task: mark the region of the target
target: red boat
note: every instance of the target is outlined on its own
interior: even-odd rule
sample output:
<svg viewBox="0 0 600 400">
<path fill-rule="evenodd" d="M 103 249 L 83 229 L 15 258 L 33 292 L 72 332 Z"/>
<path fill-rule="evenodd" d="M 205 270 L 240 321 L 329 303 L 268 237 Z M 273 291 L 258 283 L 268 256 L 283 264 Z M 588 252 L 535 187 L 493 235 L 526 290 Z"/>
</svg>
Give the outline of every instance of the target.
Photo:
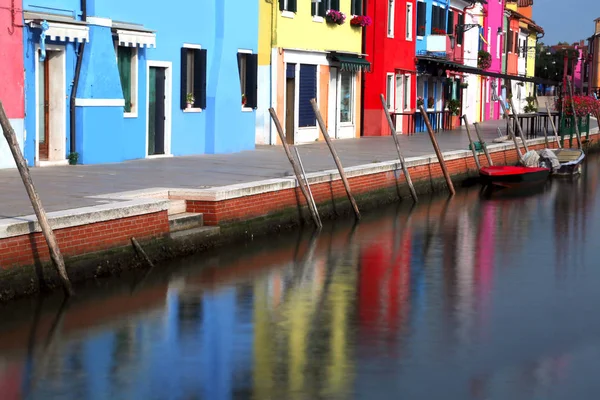
<svg viewBox="0 0 600 400">
<path fill-rule="evenodd" d="M 512 188 L 526 186 L 532 186 L 547 181 L 551 173 L 551 169 L 547 168 L 535 167 L 509 166 L 488 166 L 480 169 L 481 184 L 498 186 L 508 188 Z"/>
</svg>

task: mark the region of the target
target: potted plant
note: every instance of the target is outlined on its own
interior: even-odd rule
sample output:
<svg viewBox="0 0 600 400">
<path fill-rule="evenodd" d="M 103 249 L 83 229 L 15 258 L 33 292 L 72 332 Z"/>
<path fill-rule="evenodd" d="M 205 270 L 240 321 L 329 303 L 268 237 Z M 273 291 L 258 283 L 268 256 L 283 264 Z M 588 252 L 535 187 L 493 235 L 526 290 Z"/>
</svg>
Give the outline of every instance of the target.
<svg viewBox="0 0 600 400">
<path fill-rule="evenodd" d="M 463 89 L 469 88 L 468 87 L 468 82 L 461 82 L 460 84 L 460 88 Z"/>
<path fill-rule="evenodd" d="M 358 16 L 353 16 L 350 22 L 351 25 L 357 27 L 366 27 L 371 25 L 372 23 L 372 19 L 368 16 L 364 16 L 356 15 Z"/>
<path fill-rule="evenodd" d="M 417 107 L 423 106 L 424 105 L 424 101 L 423 97 L 419 97 L 421 96 L 417 97 L 417 103 L 416 101 Z"/>
<path fill-rule="evenodd" d="M 244 107 L 245 107 L 247 103 L 247 98 L 245 94 L 242 94 L 242 98 L 241 99 L 243 108 Z"/>
<path fill-rule="evenodd" d="M 456 99 L 452 99 L 447 102 L 447 106 L 448 110 L 451 114 L 452 128 L 453 129 L 459 125 L 459 121 L 460 117 L 459 117 L 461 106 L 460 101 Z"/>
<path fill-rule="evenodd" d="M 524 108 L 524 112 L 527 113 L 535 113 L 537 112 L 537 108 L 534 103 L 535 102 L 535 98 L 533 96 L 529 96 L 525 99 L 527 103 L 527 104 Z"/>
<path fill-rule="evenodd" d="M 68 157 L 69 165 L 75 165 L 78 163 L 78 159 L 79 155 L 77 152 L 71 152 Z"/>
<path fill-rule="evenodd" d="M 492 57 L 490 53 L 484 50 L 480 50 L 478 53 L 478 68 L 483 69 L 481 70 L 486 70 L 490 68 L 492 63 Z"/>
<path fill-rule="evenodd" d="M 193 94 L 194 93 L 187 93 L 186 100 L 188 109 L 192 108 L 194 103 L 195 103 L 195 98 Z"/>
<path fill-rule="evenodd" d="M 326 12 L 326 16 L 325 17 L 327 22 L 330 23 L 340 25 L 344 24 L 346 17 L 346 16 L 343 12 L 336 10 L 331 9 Z"/>
<path fill-rule="evenodd" d="M 432 97 L 428 97 L 427 102 L 427 106 L 429 109 L 434 108 L 435 103 L 435 99 Z"/>
<path fill-rule="evenodd" d="M 435 35 L 447 35 L 446 30 L 439 28 L 435 28 L 435 26 L 432 30 L 432 34 Z"/>
</svg>

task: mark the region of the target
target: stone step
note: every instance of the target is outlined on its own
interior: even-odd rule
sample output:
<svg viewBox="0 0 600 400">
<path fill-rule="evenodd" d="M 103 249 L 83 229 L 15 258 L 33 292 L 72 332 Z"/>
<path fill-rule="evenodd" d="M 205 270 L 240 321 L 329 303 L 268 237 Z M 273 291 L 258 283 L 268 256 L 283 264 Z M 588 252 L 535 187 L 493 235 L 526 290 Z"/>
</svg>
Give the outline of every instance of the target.
<svg viewBox="0 0 600 400">
<path fill-rule="evenodd" d="M 170 232 L 176 232 L 196 228 L 203 226 L 203 214 L 199 213 L 190 213 L 185 212 L 177 214 L 171 215 L 169 217 Z"/>
<path fill-rule="evenodd" d="M 216 226 L 203 226 L 198 228 L 183 230 L 175 232 L 171 232 L 170 238 L 174 240 L 184 240 L 192 237 L 195 239 L 204 238 L 208 238 L 220 235 L 220 227 Z"/>
<path fill-rule="evenodd" d="M 185 213 L 187 209 L 187 205 L 185 200 L 170 200 L 168 215 L 172 215 Z"/>
</svg>

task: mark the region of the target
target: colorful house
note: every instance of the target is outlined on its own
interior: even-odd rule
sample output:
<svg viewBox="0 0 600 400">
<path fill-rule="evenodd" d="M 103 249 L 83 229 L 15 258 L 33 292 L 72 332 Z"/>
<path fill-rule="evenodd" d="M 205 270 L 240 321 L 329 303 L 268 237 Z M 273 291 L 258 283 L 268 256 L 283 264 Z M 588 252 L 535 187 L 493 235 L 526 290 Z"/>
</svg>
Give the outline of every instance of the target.
<svg viewBox="0 0 600 400">
<path fill-rule="evenodd" d="M 594 22 L 594 33 L 588 40 L 588 50 L 589 54 L 587 62 L 589 72 L 588 70 L 587 85 L 588 93 L 593 94 L 600 95 L 600 18 L 597 18 Z"/>
<path fill-rule="evenodd" d="M 364 14 L 363 0 L 324 0 L 317 2 L 290 0 L 280 0 L 269 3 L 270 10 L 261 7 L 260 37 L 264 39 L 261 43 L 261 59 L 260 104 L 270 104 L 276 111 L 284 127 L 289 143 L 311 142 L 322 139 L 310 101 L 315 98 L 332 138 L 352 138 L 360 136 L 361 118 L 362 72 L 369 69 L 369 63 L 362 56 L 362 26 L 353 24 L 353 16 Z M 256 137 L 267 139 L 269 144 L 276 144 L 280 142 L 272 123 L 267 123 L 266 110 L 262 108 L 258 118 L 258 129 Z M 266 37 L 270 37 L 270 76 L 267 81 L 265 64 L 267 59 Z M 271 16 L 270 21 L 267 16 L 269 10 Z"/>
<path fill-rule="evenodd" d="M 413 129 L 411 122 L 415 111 L 416 83 L 416 69 L 414 61 L 416 34 L 416 4 L 425 4 L 421 2 L 416 3 L 412 0 L 374 0 L 368 2 L 366 12 L 368 16 L 378 15 L 377 22 L 365 29 L 364 51 L 366 58 L 371 64 L 371 71 L 364 74 L 363 106 L 364 110 L 363 135 L 368 136 L 390 135 L 391 133 L 380 99 L 380 93 L 385 95 L 389 112 L 394 115 L 396 123 L 396 129 L 398 133 L 410 133 Z"/>
<path fill-rule="evenodd" d="M 486 35 L 486 44 L 485 49 L 491 56 L 491 62 L 488 71 L 499 74 L 503 74 L 503 47 L 504 43 L 503 39 L 504 5 L 504 0 L 499 1 L 491 1 L 484 5 L 485 15 L 486 15 L 484 31 Z M 484 104 L 484 113 L 483 120 L 495 120 L 500 118 L 501 110 L 497 103 L 493 97 L 493 89 L 497 95 L 502 85 L 502 79 L 494 77 L 487 77 L 484 82 L 486 95 L 482 101 Z"/>
<path fill-rule="evenodd" d="M 258 3 L 252 2 L 238 3 L 215 1 L 186 4 L 185 14 L 204 17 L 202 23 L 181 23 L 181 9 L 174 7 L 162 7 L 159 1 L 130 0 L 126 2 L 113 0 L 25 0 L 23 5 L 25 26 L 24 45 L 27 137 L 25 143 L 25 154 L 30 165 L 53 165 L 66 163 L 68 157 L 77 155 L 80 163 L 88 164 L 114 162 L 137 158 L 233 152 L 254 148 L 255 109 L 257 104 Z"/>
<path fill-rule="evenodd" d="M 0 99 L 11 124 L 15 132 L 22 151 L 25 137 L 24 120 L 24 95 L 23 88 L 24 84 L 23 61 L 23 39 L 22 14 L 19 3 L 9 0 L 0 0 L 0 46 L 0 63 L 2 67 L 2 82 L 0 86 Z M 11 168 L 15 167 L 12 154 L 3 135 L 0 135 L 0 168 Z"/>
</svg>

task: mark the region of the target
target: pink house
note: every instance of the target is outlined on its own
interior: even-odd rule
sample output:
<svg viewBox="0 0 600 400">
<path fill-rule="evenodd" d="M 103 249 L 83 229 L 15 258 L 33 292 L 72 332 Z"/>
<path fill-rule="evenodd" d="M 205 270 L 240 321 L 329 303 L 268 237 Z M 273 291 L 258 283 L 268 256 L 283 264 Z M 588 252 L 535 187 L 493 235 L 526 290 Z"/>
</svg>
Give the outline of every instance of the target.
<svg viewBox="0 0 600 400">
<path fill-rule="evenodd" d="M 0 0 L 0 65 L 2 65 L 2 82 L 0 86 L 0 100 L 15 131 L 22 150 L 24 138 L 24 74 L 23 51 L 23 21 L 21 1 L 9 0 Z M 0 135 L 0 168 L 14 168 L 13 158 L 3 135 Z"/>
<path fill-rule="evenodd" d="M 585 53 L 587 46 L 583 40 L 578 43 L 574 43 L 574 47 L 578 52 L 578 59 L 574 62 L 573 79 L 573 90 L 577 93 L 585 93 L 584 87 L 583 66 L 587 55 Z"/>
<path fill-rule="evenodd" d="M 483 48 L 491 54 L 492 62 L 488 71 L 502 74 L 503 33 L 504 7 L 505 7 L 504 0 L 489 0 L 484 6 L 484 28 L 482 34 L 486 40 L 482 42 Z M 482 103 L 484 106 L 482 120 L 491 120 L 500 118 L 501 112 L 496 102 L 492 101 L 492 86 L 496 85 L 496 93 L 499 93 L 502 84 L 501 79 L 497 78 L 485 77 L 483 81 L 484 86 L 481 91 L 482 99 Z"/>
</svg>

